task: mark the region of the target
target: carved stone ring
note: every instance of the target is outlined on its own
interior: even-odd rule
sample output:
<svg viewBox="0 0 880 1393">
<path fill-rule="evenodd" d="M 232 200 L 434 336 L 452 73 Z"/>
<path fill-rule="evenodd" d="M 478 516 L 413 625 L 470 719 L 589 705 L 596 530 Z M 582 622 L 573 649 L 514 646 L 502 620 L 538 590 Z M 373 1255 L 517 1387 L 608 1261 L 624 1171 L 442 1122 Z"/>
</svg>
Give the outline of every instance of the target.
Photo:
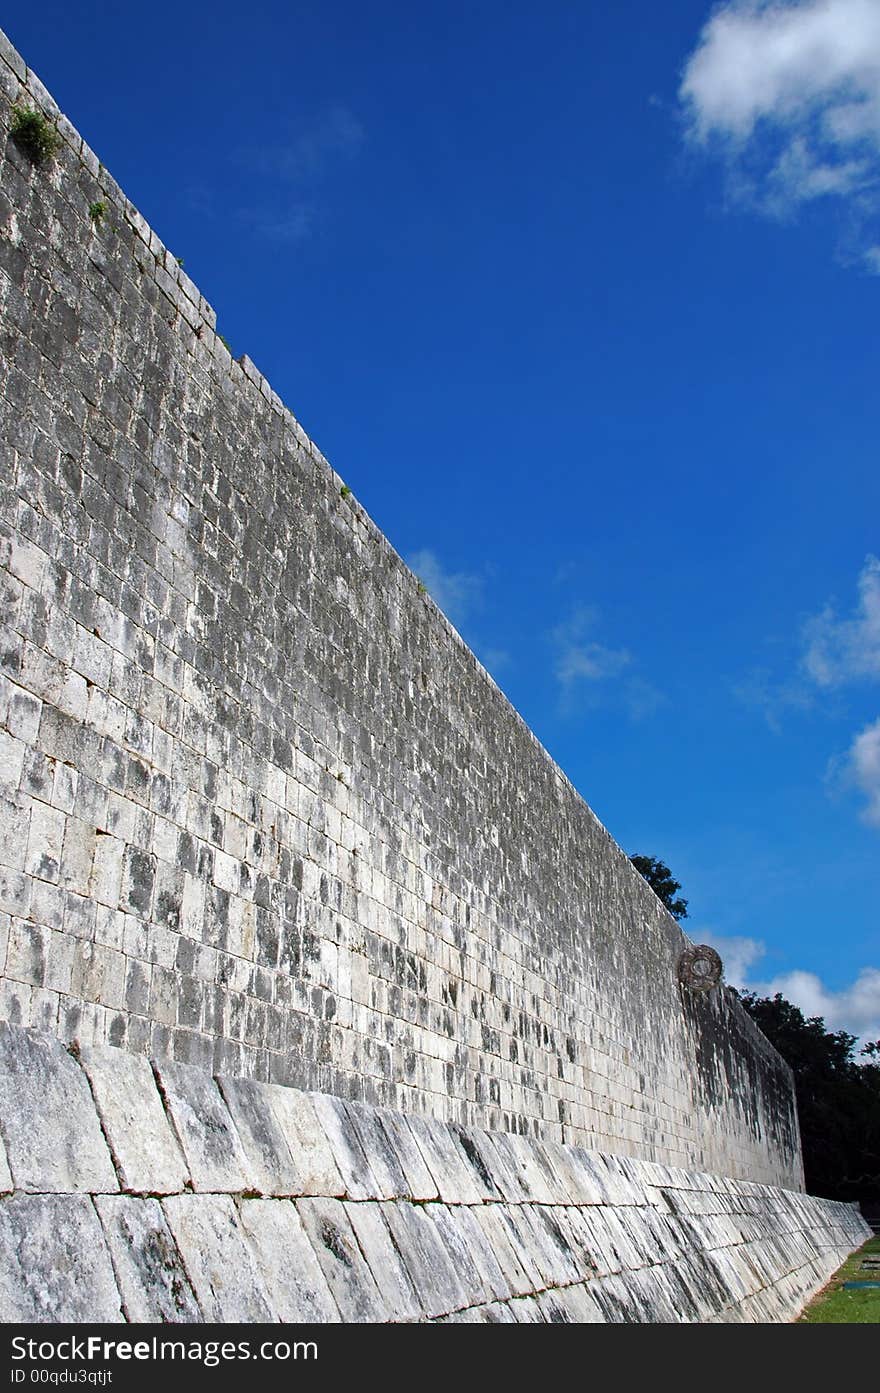
<svg viewBox="0 0 880 1393">
<path fill-rule="evenodd" d="M 691 945 L 681 954 L 678 964 L 678 977 L 681 984 L 694 991 L 708 991 L 720 984 L 722 973 L 722 961 L 716 950 L 707 945 Z"/>
</svg>

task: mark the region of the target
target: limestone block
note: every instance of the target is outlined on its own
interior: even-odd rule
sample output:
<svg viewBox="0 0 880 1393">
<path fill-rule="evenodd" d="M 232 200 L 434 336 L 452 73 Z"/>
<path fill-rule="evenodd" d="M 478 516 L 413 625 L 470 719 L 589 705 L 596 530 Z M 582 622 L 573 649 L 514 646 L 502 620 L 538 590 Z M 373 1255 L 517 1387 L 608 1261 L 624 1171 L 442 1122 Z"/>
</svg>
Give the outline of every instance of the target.
<svg viewBox="0 0 880 1393">
<path fill-rule="evenodd" d="M 587 1225 L 583 1220 L 579 1209 L 571 1206 L 555 1206 L 549 1211 L 554 1222 L 563 1233 L 569 1246 L 569 1253 L 579 1280 L 588 1280 L 597 1274 L 597 1265 L 593 1256 L 592 1234 Z"/>
<path fill-rule="evenodd" d="M 197 1191 L 241 1192 L 257 1188 L 240 1140 L 220 1091 L 210 1074 L 195 1066 L 164 1061 L 154 1065 L 175 1130 L 182 1146 L 193 1187 Z"/>
<path fill-rule="evenodd" d="M 494 1299 L 508 1297 L 511 1293 L 499 1266 L 485 1240 L 483 1232 L 474 1220 L 471 1209 L 466 1206 L 447 1206 L 440 1203 L 431 1206 L 430 1215 L 451 1256 L 455 1268 L 472 1304 L 490 1302 Z"/>
<path fill-rule="evenodd" d="M 481 1200 L 495 1200 L 504 1199 L 516 1203 L 528 1198 L 519 1182 L 517 1175 L 508 1168 L 505 1160 L 493 1146 L 491 1134 L 475 1129 L 468 1129 L 456 1124 L 449 1124 L 449 1131 L 460 1152 L 469 1168 Z"/>
<path fill-rule="evenodd" d="M 345 1184 L 334 1159 L 332 1150 L 323 1129 L 320 1125 L 311 1099 L 306 1093 L 277 1084 L 267 1084 L 263 1086 L 275 1120 L 286 1141 L 301 1184 L 303 1195 L 339 1197 L 345 1193 Z"/>
<path fill-rule="evenodd" d="M 166 1194 L 182 1191 L 189 1178 L 186 1162 L 168 1119 L 148 1059 L 114 1047 L 90 1045 L 81 1047 L 80 1061 L 90 1081 L 105 1134 L 112 1149 L 123 1190 L 137 1193 Z"/>
<path fill-rule="evenodd" d="M 179 1252 L 158 1199 L 126 1196 L 98 1196 L 95 1201 L 110 1253 L 127 1319 L 139 1322 L 200 1322 L 202 1317 Z"/>
<path fill-rule="evenodd" d="M 386 1109 L 377 1109 L 377 1114 L 402 1166 L 406 1181 L 407 1192 L 413 1199 L 421 1201 L 439 1198 L 438 1186 L 409 1126 L 409 1119 L 402 1113 Z"/>
<path fill-rule="evenodd" d="M 553 1284 L 556 1265 L 553 1259 L 545 1253 L 547 1238 L 535 1232 L 534 1221 L 524 1206 L 504 1205 L 492 1206 L 498 1213 L 512 1247 L 528 1278 L 530 1291 L 536 1291 Z"/>
<path fill-rule="evenodd" d="M 213 1322 L 265 1322 L 277 1319 L 270 1297 L 255 1261 L 232 1199 L 226 1195 L 195 1195 L 185 1194 L 162 1199 L 161 1205 L 205 1320 Z"/>
<path fill-rule="evenodd" d="M 65 1193 L 80 1191 L 118 1192 L 119 1185 L 85 1075 L 60 1042 L 42 1033 L 20 1029 L 0 1021 L 0 1126 L 16 1190 Z"/>
<path fill-rule="evenodd" d="M 248 1170 L 253 1182 L 253 1188 L 265 1195 L 287 1196 L 304 1194 L 302 1180 L 283 1132 L 273 1112 L 268 1085 L 253 1080 L 220 1076 L 217 1082 L 232 1118 L 248 1162 Z"/>
<path fill-rule="evenodd" d="M 312 1093 L 310 1097 L 318 1121 L 329 1145 L 336 1165 L 345 1185 L 345 1193 L 348 1198 L 360 1200 L 385 1198 L 382 1192 L 384 1188 L 375 1177 L 365 1154 L 352 1118 L 341 1099 L 326 1094 Z"/>
<path fill-rule="evenodd" d="M 493 1133 L 493 1141 L 497 1149 L 507 1158 L 508 1164 L 518 1175 L 521 1183 L 527 1190 L 527 1197 L 538 1203 L 555 1204 L 566 1204 L 572 1202 L 569 1196 L 567 1175 L 555 1166 L 548 1150 L 541 1142 L 512 1133 Z"/>
<path fill-rule="evenodd" d="M 379 1289 L 361 1252 L 343 1204 L 335 1199 L 312 1198 L 295 1201 L 296 1207 L 344 1322 L 372 1322 L 389 1320 L 393 1314 Z"/>
<path fill-rule="evenodd" d="M 536 1255 L 542 1269 L 547 1275 L 549 1285 L 563 1285 L 577 1281 L 581 1276 L 576 1254 L 566 1225 L 561 1217 L 565 1212 L 556 1207 L 540 1205 L 529 1205 L 519 1207 L 518 1214 L 521 1220 L 532 1226 Z"/>
<path fill-rule="evenodd" d="M 377 1199 L 410 1198 L 411 1194 L 403 1167 L 381 1118 L 375 1108 L 352 1102 L 345 1102 L 343 1107 L 360 1143 L 378 1190 Z"/>
<path fill-rule="evenodd" d="M 437 1183 L 441 1199 L 448 1204 L 480 1204 L 483 1196 L 474 1176 L 473 1166 L 469 1164 L 446 1124 L 435 1119 L 413 1114 L 407 1118 L 408 1125 L 428 1167 Z"/>
<path fill-rule="evenodd" d="M 85 1195 L 17 1195 L 0 1199 L 0 1322 L 121 1322 L 123 1315 L 113 1269 L 100 1224 L 91 1200 Z"/>
<path fill-rule="evenodd" d="M 437 1317 L 465 1307 L 469 1304 L 466 1288 L 458 1273 L 450 1250 L 442 1238 L 433 1217 L 436 1204 L 416 1205 L 391 1202 L 382 1206 L 383 1213 L 397 1248 L 405 1257 L 407 1269 L 415 1287 L 421 1309 L 429 1317 Z"/>
<path fill-rule="evenodd" d="M 375 1202 L 348 1202 L 344 1206 L 361 1250 L 394 1320 L 417 1319 L 423 1312 L 405 1261 L 405 1256 L 396 1247 L 383 1217 L 383 1206 Z"/>
<path fill-rule="evenodd" d="M 259 1270 L 279 1319 L 284 1322 L 340 1322 L 340 1314 L 295 1205 L 285 1200 L 247 1199 L 239 1204 L 240 1225 L 247 1236 Z"/>
<path fill-rule="evenodd" d="M 528 1275 L 525 1266 L 512 1243 L 510 1231 L 505 1222 L 501 1207 L 497 1205 L 481 1205 L 467 1208 L 474 1222 L 481 1230 L 501 1270 L 512 1296 L 520 1296 L 531 1292 L 541 1283 L 536 1269 L 533 1276 Z"/>
</svg>

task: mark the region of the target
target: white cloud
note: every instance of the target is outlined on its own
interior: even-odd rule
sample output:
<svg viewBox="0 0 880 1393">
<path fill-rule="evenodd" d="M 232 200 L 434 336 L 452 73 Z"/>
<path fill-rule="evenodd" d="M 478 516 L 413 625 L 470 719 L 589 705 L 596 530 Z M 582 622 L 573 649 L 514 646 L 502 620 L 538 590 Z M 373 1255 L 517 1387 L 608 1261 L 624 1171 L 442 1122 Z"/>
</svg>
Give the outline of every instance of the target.
<svg viewBox="0 0 880 1393">
<path fill-rule="evenodd" d="M 880 560 L 869 554 L 858 580 L 859 600 L 853 615 L 847 619 L 838 619 L 830 604 L 806 623 L 804 631 L 806 650 L 803 659 L 804 670 L 818 686 L 827 688 L 855 680 L 880 677 Z"/>
<path fill-rule="evenodd" d="M 439 607 L 457 625 L 473 611 L 482 601 L 484 578 L 476 573 L 447 571 L 433 550 L 423 548 L 406 556 L 406 563 L 415 574 Z"/>
<path fill-rule="evenodd" d="M 750 989 L 748 985 L 749 969 L 766 954 L 764 942 L 745 936 L 727 936 L 716 934 L 707 930 L 700 930 L 699 941 L 715 948 L 722 957 L 725 983 L 740 989 Z"/>
<path fill-rule="evenodd" d="M 592 635 L 599 622 L 598 610 L 584 606 L 575 611 L 571 618 L 552 629 L 549 637 L 556 651 L 554 671 L 560 689 L 562 713 L 571 714 L 582 707 L 598 703 L 606 692 L 613 691 L 615 701 L 631 720 L 639 721 L 653 714 L 667 699 L 659 689 L 641 676 L 630 672 L 635 660 L 626 648 L 609 646 Z"/>
<path fill-rule="evenodd" d="M 768 982 L 757 984 L 754 989 L 764 996 L 772 996 L 777 992 L 800 1008 L 806 1017 L 821 1016 L 828 1030 L 844 1030 L 856 1036 L 861 1044 L 880 1037 L 880 969 L 868 967 L 861 970 L 854 982 L 838 991 L 834 991 L 825 986 L 817 974 L 802 970 L 796 970 L 776 976 Z"/>
<path fill-rule="evenodd" d="M 880 270 L 878 252 L 866 230 L 880 176 L 880 3 L 876 0 L 727 0 L 709 18 L 687 63 L 679 90 L 691 140 L 722 153 L 734 187 L 768 212 L 778 216 L 819 197 L 845 199 L 850 212 L 862 226 L 861 260 L 868 270 Z"/>
<path fill-rule="evenodd" d="M 592 638 L 589 633 L 598 620 L 595 609 L 582 607 L 569 620 L 555 627 L 551 636 L 557 650 L 555 674 L 566 696 L 571 696 L 575 688 L 583 683 L 592 684 L 617 676 L 632 662 L 631 656 L 627 650 L 608 647 Z"/>
<path fill-rule="evenodd" d="M 845 775 L 850 783 L 854 784 L 867 798 L 867 805 L 862 814 L 863 820 L 880 828 L 880 718 L 859 733 L 855 738 L 848 753 L 845 769 Z"/>
<path fill-rule="evenodd" d="M 832 1031 L 843 1030 L 857 1037 L 856 1053 L 861 1044 L 880 1038 L 880 968 L 864 967 L 852 983 L 836 991 L 827 987 L 816 973 L 798 968 L 761 981 L 752 971 L 766 954 L 764 942 L 743 936 L 726 936 L 702 929 L 691 936 L 716 948 L 723 960 L 725 981 L 738 989 L 752 991 L 763 997 L 771 997 L 777 993 L 800 1008 L 806 1018 L 817 1016 L 824 1018 L 826 1028 Z"/>
</svg>

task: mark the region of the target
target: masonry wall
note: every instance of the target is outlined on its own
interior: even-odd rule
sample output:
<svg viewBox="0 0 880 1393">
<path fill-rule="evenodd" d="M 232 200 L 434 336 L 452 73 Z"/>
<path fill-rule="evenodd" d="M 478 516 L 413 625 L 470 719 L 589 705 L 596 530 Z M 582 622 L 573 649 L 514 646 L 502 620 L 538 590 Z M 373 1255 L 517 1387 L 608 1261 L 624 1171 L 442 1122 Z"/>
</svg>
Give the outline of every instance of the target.
<svg viewBox="0 0 880 1393">
<path fill-rule="evenodd" d="M 0 410 L 2 414 L 0 730 L 0 1018 L 75 1039 L 467 1123 L 799 1188 L 803 1178 L 790 1072 L 728 992 L 693 995 L 678 987 L 675 967 L 686 938 L 249 360 L 233 361 L 215 332 L 215 314 L 4 39 L 0 43 Z M 45 110 L 64 140 L 52 163 L 34 167 L 7 134 L 15 101 Z"/>
</svg>

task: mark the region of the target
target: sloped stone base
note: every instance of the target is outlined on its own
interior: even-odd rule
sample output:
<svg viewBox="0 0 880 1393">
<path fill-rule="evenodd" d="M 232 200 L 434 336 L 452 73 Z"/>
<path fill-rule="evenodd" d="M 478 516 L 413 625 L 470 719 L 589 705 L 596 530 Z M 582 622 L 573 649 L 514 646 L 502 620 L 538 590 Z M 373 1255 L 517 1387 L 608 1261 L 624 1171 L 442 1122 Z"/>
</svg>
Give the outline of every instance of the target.
<svg viewBox="0 0 880 1393">
<path fill-rule="evenodd" d="M 499 1133 L 484 1132 L 254 1081 L 219 1077 L 184 1064 L 154 1061 L 106 1046 L 71 1052 L 53 1037 L 0 1022 L 0 1318 L 4 1321 L 478 1321 L 679 1322 L 790 1320 L 869 1231 L 853 1207 L 776 1188 Z"/>
</svg>

